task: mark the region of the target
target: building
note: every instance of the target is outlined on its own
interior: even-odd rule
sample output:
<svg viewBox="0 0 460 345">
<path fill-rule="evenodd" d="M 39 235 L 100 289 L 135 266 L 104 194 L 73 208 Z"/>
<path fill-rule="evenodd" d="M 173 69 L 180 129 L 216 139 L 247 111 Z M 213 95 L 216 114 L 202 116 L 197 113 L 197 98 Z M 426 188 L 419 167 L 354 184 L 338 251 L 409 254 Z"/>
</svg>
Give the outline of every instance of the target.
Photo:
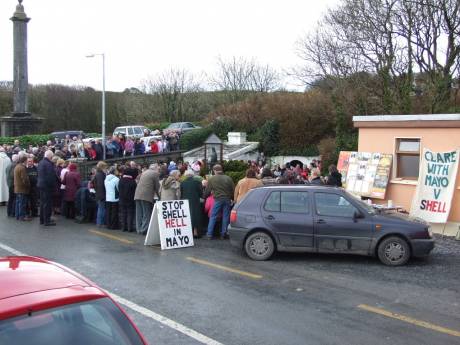
<svg viewBox="0 0 460 345">
<path fill-rule="evenodd" d="M 223 147 L 222 157 L 224 161 L 227 160 L 241 160 L 245 161 L 252 160 L 257 160 L 258 152 L 259 142 L 251 142 L 247 141 L 246 137 L 246 133 L 242 132 L 228 132 L 228 141 L 222 143 Z M 185 162 L 192 163 L 198 160 L 203 160 L 205 157 L 205 147 L 201 146 L 184 153 L 183 158 Z M 209 158 L 209 152 L 208 155 Z"/>
<path fill-rule="evenodd" d="M 418 181 L 421 151 L 425 148 L 438 152 L 454 150 L 460 147 L 460 114 L 435 114 L 431 115 L 397 115 L 353 116 L 354 125 L 359 131 L 358 152 L 379 152 L 393 155 L 393 162 L 385 196 L 385 200 L 372 200 L 377 203 L 384 203 L 391 199 L 393 204 L 402 206 L 405 210 L 410 210 Z M 460 166 L 455 181 L 453 198 L 447 224 L 433 224 L 434 231 L 454 236 L 460 228 Z"/>
</svg>

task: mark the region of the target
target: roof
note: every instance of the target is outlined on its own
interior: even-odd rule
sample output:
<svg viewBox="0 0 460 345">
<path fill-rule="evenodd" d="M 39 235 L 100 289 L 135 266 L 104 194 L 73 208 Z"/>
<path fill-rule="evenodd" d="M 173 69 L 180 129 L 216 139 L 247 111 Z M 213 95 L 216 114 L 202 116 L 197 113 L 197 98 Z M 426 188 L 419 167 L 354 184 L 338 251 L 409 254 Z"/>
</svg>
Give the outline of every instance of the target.
<svg viewBox="0 0 460 345">
<path fill-rule="evenodd" d="M 353 116 L 354 126 L 359 128 L 364 127 L 380 127 L 382 128 L 387 127 L 396 128 L 400 127 L 419 128 L 456 128 L 460 127 L 460 114 L 419 114 L 417 115 L 379 115 Z"/>
<path fill-rule="evenodd" d="M 359 122 L 363 121 L 367 122 L 374 121 L 372 122 L 392 121 L 390 122 L 397 121 L 460 121 L 460 114 L 420 114 L 416 115 L 379 115 L 353 116 L 353 122 Z"/>
<path fill-rule="evenodd" d="M 279 184 L 273 184 L 255 188 L 252 190 L 265 189 L 281 189 L 279 190 L 288 189 L 299 188 L 303 189 L 312 190 L 344 190 L 341 188 L 332 186 L 324 185 L 316 185 L 296 184 L 285 185 Z"/>
<path fill-rule="evenodd" d="M 223 144 L 223 141 L 215 134 L 211 134 L 206 140 L 204 143 L 205 144 Z"/>
<path fill-rule="evenodd" d="M 21 256 L 12 256 L 0 258 L 0 279 L 1 283 L 0 296 L 0 320 L 6 316 L 18 315 L 31 310 L 40 310 L 71 303 L 98 298 L 106 297 L 106 294 L 91 282 L 78 274 L 63 266 L 39 257 Z"/>
</svg>

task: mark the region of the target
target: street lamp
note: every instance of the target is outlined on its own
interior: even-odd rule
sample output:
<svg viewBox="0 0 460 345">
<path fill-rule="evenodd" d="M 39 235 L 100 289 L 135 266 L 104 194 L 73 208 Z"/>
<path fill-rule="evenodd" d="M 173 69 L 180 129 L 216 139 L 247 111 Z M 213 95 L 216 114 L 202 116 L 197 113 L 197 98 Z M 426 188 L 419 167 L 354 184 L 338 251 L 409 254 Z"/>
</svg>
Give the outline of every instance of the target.
<svg viewBox="0 0 460 345">
<path fill-rule="evenodd" d="M 105 128 L 106 123 L 105 118 L 106 118 L 105 105 L 105 54 L 103 53 L 99 53 L 97 54 L 92 54 L 85 56 L 88 58 L 92 58 L 96 56 L 101 56 L 102 58 L 102 136 L 103 156 L 103 160 L 107 159 L 106 158 L 106 135 Z"/>
</svg>

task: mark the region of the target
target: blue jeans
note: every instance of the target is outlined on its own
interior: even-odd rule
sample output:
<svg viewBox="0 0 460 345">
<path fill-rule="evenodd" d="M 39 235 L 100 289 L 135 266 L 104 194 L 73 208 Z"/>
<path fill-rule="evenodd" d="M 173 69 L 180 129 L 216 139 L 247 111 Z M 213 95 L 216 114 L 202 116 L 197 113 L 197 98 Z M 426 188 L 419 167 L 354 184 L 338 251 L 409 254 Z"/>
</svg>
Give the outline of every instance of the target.
<svg viewBox="0 0 460 345">
<path fill-rule="evenodd" d="M 106 210 L 105 205 L 105 201 L 97 201 L 97 212 L 96 221 L 97 225 L 105 225 L 106 223 L 105 218 Z"/>
<path fill-rule="evenodd" d="M 222 209 L 222 222 L 221 237 L 227 233 L 227 228 L 230 221 L 231 201 L 227 199 L 223 200 L 215 200 L 208 226 L 207 233 L 207 237 L 212 237 L 216 221 L 218 216 Z"/>
<path fill-rule="evenodd" d="M 28 198 L 27 194 L 16 193 L 15 210 L 16 220 L 21 220 L 25 218 L 26 214 L 26 208 L 28 200 Z"/>
</svg>

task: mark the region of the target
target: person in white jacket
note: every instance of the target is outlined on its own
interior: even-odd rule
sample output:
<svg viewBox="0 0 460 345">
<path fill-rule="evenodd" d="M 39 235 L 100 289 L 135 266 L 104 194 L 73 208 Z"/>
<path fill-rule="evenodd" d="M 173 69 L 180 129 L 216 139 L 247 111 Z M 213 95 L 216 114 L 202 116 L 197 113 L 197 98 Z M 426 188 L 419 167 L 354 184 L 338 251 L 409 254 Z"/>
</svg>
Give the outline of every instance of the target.
<svg viewBox="0 0 460 345">
<path fill-rule="evenodd" d="M 104 181 L 106 192 L 106 200 L 107 228 L 114 230 L 119 229 L 118 203 L 119 202 L 118 189 L 119 179 L 117 176 L 118 172 L 115 166 L 111 166 L 109 170 L 107 175 Z"/>
<path fill-rule="evenodd" d="M 4 148 L 0 146 L 0 204 L 3 205 L 8 201 L 9 197 L 9 190 L 7 182 L 7 173 L 8 168 L 11 164 L 11 160 L 10 159 L 5 152 Z"/>
</svg>

